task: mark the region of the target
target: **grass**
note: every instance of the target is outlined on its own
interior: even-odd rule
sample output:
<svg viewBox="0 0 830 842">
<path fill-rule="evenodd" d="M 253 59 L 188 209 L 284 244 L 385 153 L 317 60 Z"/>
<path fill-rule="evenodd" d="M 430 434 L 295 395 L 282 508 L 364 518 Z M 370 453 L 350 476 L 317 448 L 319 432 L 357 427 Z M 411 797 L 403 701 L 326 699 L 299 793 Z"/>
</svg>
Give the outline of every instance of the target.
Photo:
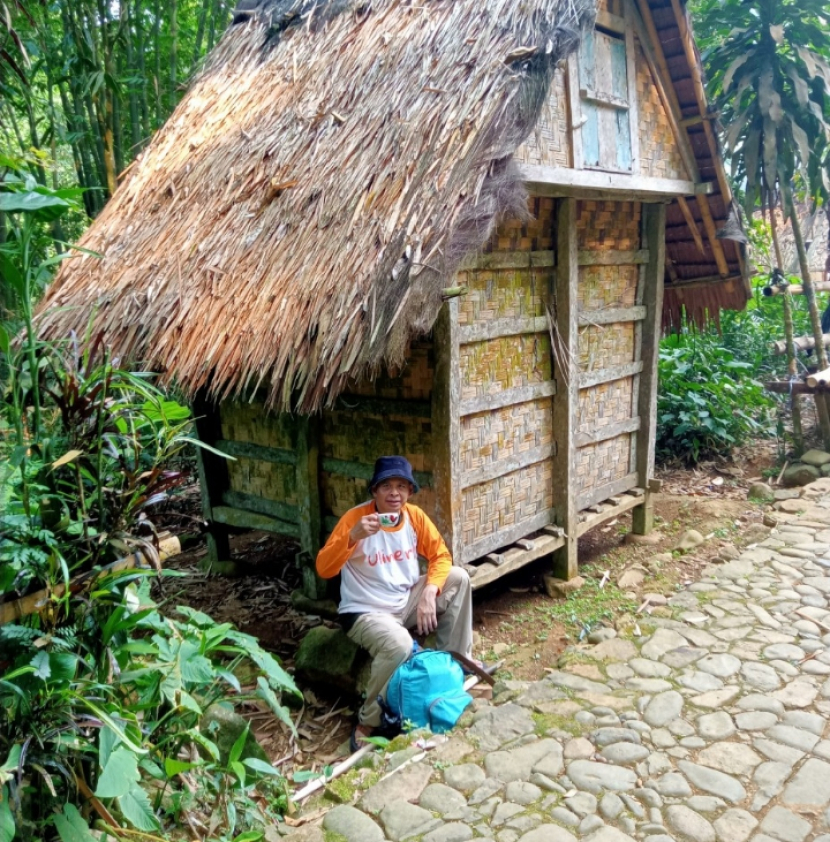
<svg viewBox="0 0 830 842">
<path fill-rule="evenodd" d="M 581 727 L 572 717 L 555 714 L 546 714 L 534 712 L 532 718 L 535 724 L 534 730 L 537 736 L 544 737 L 550 730 L 555 729 L 567 732 L 575 736 L 581 735 L 582 731 Z"/>
</svg>

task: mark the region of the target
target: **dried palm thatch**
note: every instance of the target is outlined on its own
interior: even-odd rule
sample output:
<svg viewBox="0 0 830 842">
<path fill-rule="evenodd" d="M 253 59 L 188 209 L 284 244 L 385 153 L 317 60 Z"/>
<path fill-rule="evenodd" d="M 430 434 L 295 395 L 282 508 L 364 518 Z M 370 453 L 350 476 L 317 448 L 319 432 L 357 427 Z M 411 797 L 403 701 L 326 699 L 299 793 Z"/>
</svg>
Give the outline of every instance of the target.
<svg viewBox="0 0 830 842">
<path fill-rule="evenodd" d="M 500 217 L 526 214 L 526 198 L 511 156 L 535 124 L 557 62 L 576 48 L 582 28 L 593 23 L 594 0 L 267 0 L 258 6 L 245 1 L 200 77 L 81 242 L 104 258 L 83 256 L 65 264 L 41 308 L 41 332 L 53 337 L 84 328 L 91 317 L 116 353 L 162 371 L 191 394 L 203 387 L 219 399 L 267 387 L 270 407 L 311 411 L 332 400 L 349 379 L 402 362 L 408 340 L 431 329 L 441 303 L 441 291 L 465 255 L 484 244 Z"/>
</svg>

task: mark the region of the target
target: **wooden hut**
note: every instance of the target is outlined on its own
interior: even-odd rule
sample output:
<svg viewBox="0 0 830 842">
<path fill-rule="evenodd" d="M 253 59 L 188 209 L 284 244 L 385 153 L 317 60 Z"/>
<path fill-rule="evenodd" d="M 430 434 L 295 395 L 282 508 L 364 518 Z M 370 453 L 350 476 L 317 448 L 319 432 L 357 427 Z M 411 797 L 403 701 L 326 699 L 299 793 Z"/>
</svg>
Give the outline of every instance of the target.
<svg viewBox="0 0 830 842">
<path fill-rule="evenodd" d="M 213 558 L 227 557 L 229 527 L 252 527 L 294 536 L 311 556 L 339 516 L 364 498 L 376 455 L 407 454 L 423 487 L 417 501 L 437 522 L 454 554 L 479 585 L 552 552 L 557 570 L 569 578 L 577 570 L 577 540 L 587 529 L 632 508 L 636 532 L 650 529 L 659 330 L 685 313 L 698 321 L 745 304 L 748 293 L 742 246 L 717 234 L 734 213 L 687 15 L 681 0 L 425 0 L 265 0 L 243 3 L 199 78 L 81 242 L 103 258 L 84 255 L 64 265 L 40 311 L 41 331 L 55 337 L 93 322 L 118 354 L 160 371 L 193 398 L 202 437 L 234 461 L 204 454 L 202 476 Z M 318 586 L 309 567 L 306 591 L 315 596 Z"/>
</svg>

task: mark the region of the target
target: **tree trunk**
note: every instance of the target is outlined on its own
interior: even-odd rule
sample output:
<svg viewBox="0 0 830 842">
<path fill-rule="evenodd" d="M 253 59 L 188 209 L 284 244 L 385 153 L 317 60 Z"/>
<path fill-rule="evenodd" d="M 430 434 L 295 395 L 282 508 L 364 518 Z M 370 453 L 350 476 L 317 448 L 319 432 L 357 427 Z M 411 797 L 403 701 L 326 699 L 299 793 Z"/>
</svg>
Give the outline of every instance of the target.
<svg viewBox="0 0 830 842">
<path fill-rule="evenodd" d="M 169 4 L 170 34 L 171 40 L 169 58 L 169 89 L 167 115 L 168 117 L 172 113 L 176 106 L 178 98 L 178 8 L 177 0 L 168 0 Z"/>
</svg>

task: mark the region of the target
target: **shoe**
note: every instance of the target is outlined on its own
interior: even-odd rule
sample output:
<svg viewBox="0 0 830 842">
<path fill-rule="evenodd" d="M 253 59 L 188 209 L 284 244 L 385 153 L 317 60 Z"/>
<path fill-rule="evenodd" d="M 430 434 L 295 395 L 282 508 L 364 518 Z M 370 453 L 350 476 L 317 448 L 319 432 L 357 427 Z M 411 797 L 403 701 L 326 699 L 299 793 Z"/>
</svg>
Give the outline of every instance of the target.
<svg viewBox="0 0 830 842">
<path fill-rule="evenodd" d="M 362 725 L 358 723 L 353 728 L 351 732 L 349 744 L 351 753 L 355 753 L 361 748 L 368 744 L 365 738 L 373 736 L 375 730 L 370 726 Z"/>
</svg>

